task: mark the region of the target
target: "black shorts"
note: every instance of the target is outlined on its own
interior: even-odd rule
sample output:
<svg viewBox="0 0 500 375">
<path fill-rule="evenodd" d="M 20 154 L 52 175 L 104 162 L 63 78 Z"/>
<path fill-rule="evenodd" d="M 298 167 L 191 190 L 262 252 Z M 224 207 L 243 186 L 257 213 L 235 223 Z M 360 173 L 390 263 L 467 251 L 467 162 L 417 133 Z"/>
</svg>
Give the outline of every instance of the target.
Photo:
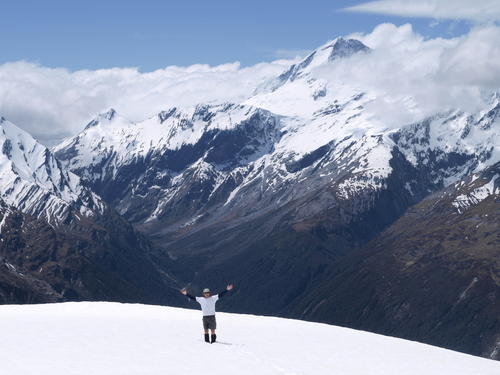
<svg viewBox="0 0 500 375">
<path fill-rule="evenodd" d="M 211 315 L 209 316 L 203 316 L 203 320 L 202 318 L 203 324 L 203 328 L 206 330 L 210 329 L 211 330 L 215 330 L 216 328 L 216 322 L 215 315 Z"/>
</svg>

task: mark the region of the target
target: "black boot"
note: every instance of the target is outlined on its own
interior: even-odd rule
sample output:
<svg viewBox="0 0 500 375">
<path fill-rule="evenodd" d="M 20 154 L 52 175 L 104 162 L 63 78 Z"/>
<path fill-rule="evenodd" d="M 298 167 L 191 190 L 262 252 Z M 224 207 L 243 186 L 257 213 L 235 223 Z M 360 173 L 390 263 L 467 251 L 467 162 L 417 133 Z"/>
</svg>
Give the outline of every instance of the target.
<svg viewBox="0 0 500 375">
<path fill-rule="evenodd" d="M 210 343 L 209 335 L 207 332 L 205 335 L 204 333 L 205 341 L 205 342 Z"/>
<path fill-rule="evenodd" d="M 211 337 L 211 343 L 217 342 L 216 341 L 216 334 L 212 334 Z"/>
</svg>

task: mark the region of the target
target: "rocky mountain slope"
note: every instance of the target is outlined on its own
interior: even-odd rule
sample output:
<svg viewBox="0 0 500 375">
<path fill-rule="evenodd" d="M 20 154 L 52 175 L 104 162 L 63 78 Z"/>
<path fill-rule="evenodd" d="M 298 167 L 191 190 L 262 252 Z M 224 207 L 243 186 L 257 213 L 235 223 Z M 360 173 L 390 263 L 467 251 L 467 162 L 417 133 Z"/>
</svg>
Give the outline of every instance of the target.
<svg viewBox="0 0 500 375">
<path fill-rule="evenodd" d="M 302 301 L 295 310 L 298 316 L 361 328 L 390 335 L 399 332 L 405 332 L 405 337 L 500 360 L 500 248 L 499 226 L 500 218 L 500 162 L 482 172 L 471 175 L 428 197 L 408 211 L 392 225 L 360 250 L 352 253 L 339 264 L 331 269 L 331 278 Z"/>
</svg>

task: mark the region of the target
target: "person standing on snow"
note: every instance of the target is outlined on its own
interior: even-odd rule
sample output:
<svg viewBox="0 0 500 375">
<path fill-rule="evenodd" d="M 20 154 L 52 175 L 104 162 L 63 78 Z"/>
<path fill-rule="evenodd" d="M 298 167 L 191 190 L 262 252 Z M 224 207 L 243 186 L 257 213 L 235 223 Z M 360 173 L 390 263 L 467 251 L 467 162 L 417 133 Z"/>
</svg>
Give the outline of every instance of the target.
<svg viewBox="0 0 500 375">
<path fill-rule="evenodd" d="M 199 303 L 201 306 L 203 317 L 202 321 L 203 321 L 204 334 L 205 342 L 210 343 L 214 343 L 216 340 L 216 329 L 215 306 L 218 299 L 223 297 L 227 292 L 233 289 L 233 284 L 228 284 L 226 289 L 219 293 L 211 296 L 211 292 L 207 287 L 203 291 L 203 297 L 195 297 L 189 294 L 185 288 L 179 291 L 190 299 Z M 212 332 L 209 338 L 209 329 Z"/>
</svg>

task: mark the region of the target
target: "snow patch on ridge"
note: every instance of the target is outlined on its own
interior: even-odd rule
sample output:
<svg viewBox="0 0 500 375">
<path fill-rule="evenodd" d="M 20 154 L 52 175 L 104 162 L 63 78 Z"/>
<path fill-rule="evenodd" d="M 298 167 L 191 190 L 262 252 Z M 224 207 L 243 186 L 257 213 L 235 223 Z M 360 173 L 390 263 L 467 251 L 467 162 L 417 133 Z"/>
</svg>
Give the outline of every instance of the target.
<svg viewBox="0 0 500 375">
<path fill-rule="evenodd" d="M 500 175 L 495 174 L 488 182 L 480 186 L 465 194 L 462 194 L 456 197 L 452 203 L 459 213 L 462 213 L 466 210 L 472 206 L 476 205 L 487 198 L 492 195 L 496 195 L 500 194 Z M 468 185 L 472 184 L 478 179 L 473 179 Z"/>
</svg>

